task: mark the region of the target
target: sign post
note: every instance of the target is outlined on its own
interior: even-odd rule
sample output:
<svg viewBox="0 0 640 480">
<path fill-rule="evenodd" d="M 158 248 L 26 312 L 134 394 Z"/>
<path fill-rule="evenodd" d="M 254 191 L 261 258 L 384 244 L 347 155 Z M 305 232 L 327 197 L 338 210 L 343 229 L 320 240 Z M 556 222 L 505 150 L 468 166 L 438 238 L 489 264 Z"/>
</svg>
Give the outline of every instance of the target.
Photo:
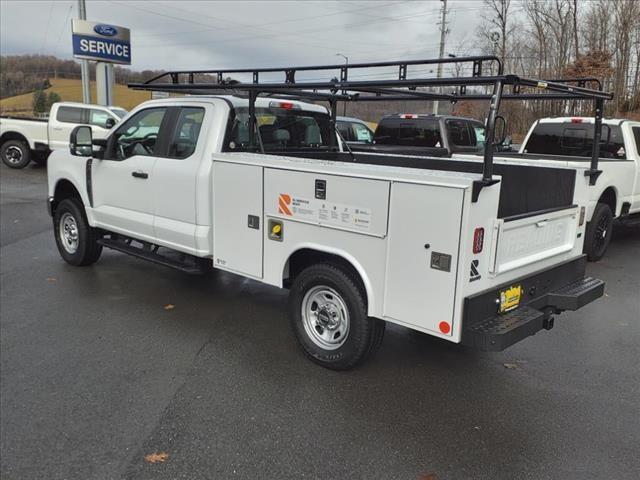
<svg viewBox="0 0 640 480">
<path fill-rule="evenodd" d="M 131 64 L 130 30 L 123 27 L 88 21 L 80 19 L 72 19 L 73 57 L 81 59 L 84 63 L 88 60 L 94 60 L 99 62 L 96 68 L 96 80 L 98 103 L 102 105 L 108 105 L 113 104 L 113 85 L 114 81 L 113 68 L 114 63 L 127 65 Z"/>
</svg>

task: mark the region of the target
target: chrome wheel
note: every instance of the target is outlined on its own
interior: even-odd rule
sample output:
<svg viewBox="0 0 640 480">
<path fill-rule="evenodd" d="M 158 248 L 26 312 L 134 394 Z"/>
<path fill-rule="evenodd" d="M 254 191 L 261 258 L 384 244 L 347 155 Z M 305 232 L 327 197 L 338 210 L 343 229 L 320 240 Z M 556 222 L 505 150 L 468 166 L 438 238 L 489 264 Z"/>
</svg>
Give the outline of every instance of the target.
<svg viewBox="0 0 640 480">
<path fill-rule="evenodd" d="M 316 286 L 308 291 L 305 295 L 302 302 L 302 318 L 305 330 L 309 338 L 318 346 L 326 350 L 334 350 L 343 345 L 347 338 L 349 331 L 349 313 L 345 302 L 337 291 L 327 286 Z"/>
<path fill-rule="evenodd" d="M 23 151 L 18 146 L 12 145 L 7 147 L 5 151 L 5 158 L 7 162 L 13 165 L 19 165 L 23 158 Z"/>
<path fill-rule="evenodd" d="M 79 235 L 77 223 L 75 219 L 71 213 L 65 212 L 61 217 L 59 223 L 59 236 L 63 247 L 68 254 L 73 254 L 77 251 L 79 242 Z"/>
</svg>

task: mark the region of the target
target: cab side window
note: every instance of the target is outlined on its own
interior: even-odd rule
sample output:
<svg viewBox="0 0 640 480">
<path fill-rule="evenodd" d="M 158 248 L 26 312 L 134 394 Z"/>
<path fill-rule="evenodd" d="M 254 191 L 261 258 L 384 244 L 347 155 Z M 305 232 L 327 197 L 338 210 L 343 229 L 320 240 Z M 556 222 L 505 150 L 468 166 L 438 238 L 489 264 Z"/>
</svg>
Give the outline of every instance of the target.
<svg viewBox="0 0 640 480">
<path fill-rule="evenodd" d="M 166 108 L 151 108 L 140 111 L 130 118 L 125 124 L 118 128 L 114 135 L 112 156 L 119 160 L 123 160 L 132 156 L 137 155 L 149 156 L 156 155 L 156 150 L 158 135 L 164 118 L 166 113 Z"/>
<path fill-rule="evenodd" d="M 168 156 L 172 158 L 184 159 L 193 154 L 196 148 L 205 112 L 204 108 L 193 107 L 182 108 L 178 117 L 174 131 L 173 137 L 169 147 L 169 152 Z"/>
<path fill-rule="evenodd" d="M 108 127 L 107 126 L 107 120 L 110 118 L 114 118 L 110 114 L 105 111 L 96 109 L 91 109 L 90 113 L 89 124 L 97 126 L 104 128 Z"/>
<path fill-rule="evenodd" d="M 74 107 L 64 107 L 60 106 L 58 110 L 56 117 L 56 121 L 67 123 L 74 123 L 78 124 L 85 123 L 84 117 L 84 113 L 85 109 Z"/>
<path fill-rule="evenodd" d="M 636 150 L 638 155 L 640 156 L 640 127 L 633 127 L 632 129 L 636 145 Z"/>
</svg>

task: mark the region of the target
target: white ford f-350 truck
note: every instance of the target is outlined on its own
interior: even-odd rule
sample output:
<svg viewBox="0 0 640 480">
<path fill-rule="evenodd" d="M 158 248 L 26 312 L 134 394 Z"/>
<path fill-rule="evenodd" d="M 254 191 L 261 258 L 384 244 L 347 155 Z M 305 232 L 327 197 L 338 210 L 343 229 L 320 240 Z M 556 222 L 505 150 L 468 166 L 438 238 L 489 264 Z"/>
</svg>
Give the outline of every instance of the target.
<svg viewBox="0 0 640 480">
<path fill-rule="evenodd" d="M 149 101 L 139 106 L 103 140 L 93 140 L 90 127 L 77 127 L 71 135 L 70 151 L 53 151 L 48 168 L 49 205 L 58 250 L 65 261 L 77 266 L 95 263 L 105 247 L 194 273 L 213 267 L 271 285 L 290 289 L 290 320 L 297 339 L 307 357 L 330 369 L 348 369 L 361 363 L 379 347 L 388 321 L 456 343 L 463 343 L 487 350 L 500 350 L 554 324 L 554 314 L 583 307 L 603 294 L 604 282 L 585 276 L 586 259 L 582 252 L 590 182 L 581 169 L 495 165 L 491 176 L 482 175 L 473 162 L 424 158 L 420 166 L 394 166 L 408 157 L 338 150 L 334 110 L 296 99 L 292 80 L 279 89 L 263 87 L 268 96 L 260 96 L 249 86 L 249 96 L 205 95 Z M 574 186 L 551 196 L 543 191 L 559 183 Z M 298 95 L 324 99 L 319 92 L 297 89 Z M 176 81 L 163 87 L 196 89 Z M 326 97 L 334 104 L 335 91 Z"/>
<path fill-rule="evenodd" d="M 603 119 L 599 167 L 601 173 L 594 188 L 589 189 L 590 197 L 587 212 L 587 227 L 585 241 L 585 250 L 590 260 L 600 260 L 605 253 L 611 239 L 614 218 L 627 224 L 640 222 L 640 122 L 621 119 Z M 594 119 L 586 117 L 541 118 L 532 125 L 520 149 L 520 156 L 526 161 L 536 160 L 543 165 L 557 165 L 579 167 L 589 164 L 593 141 Z"/>
<path fill-rule="evenodd" d="M 24 168 L 32 161 L 41 164 L 45 162 L 51 150 L 62 148 L 68 148 L 69 136 L 71 132 L 76 126 L 84 124 L 93 126 L 93 134 L 95 138 L 105 138 L 109 131 L 120 119 L 126 115 L 127 111 L 118 107 L 107 107 L 99 105 L 92 105 L 70 102 L 59 102 L 52 105 L 48 119 L 10 117 L 6 116 L 0 117 L 0 157 L 5 165 L 11 168 Z"/>
</svg>

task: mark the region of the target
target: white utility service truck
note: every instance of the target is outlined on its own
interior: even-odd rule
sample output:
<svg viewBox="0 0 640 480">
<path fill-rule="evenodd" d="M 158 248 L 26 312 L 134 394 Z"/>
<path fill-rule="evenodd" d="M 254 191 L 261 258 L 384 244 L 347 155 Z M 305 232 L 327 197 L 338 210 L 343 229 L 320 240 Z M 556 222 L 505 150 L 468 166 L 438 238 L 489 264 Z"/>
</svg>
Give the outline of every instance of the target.
<svg viewBox="0 0 640 480">
<path fill-rule="evenodd" d="M 72 102 L 59 102 L 52 105 L 48 119 L 15 117 L 5 116 L 0 117 L 0 158 L 8 167 L 20 169 L 26 167 L 32 160 L 39 164 L 44 164 L 51 150 L 62 148 L 68 149 L 70 132 L 78 125 L 92 125 L 94 138 L 105 138 L 111 129 L 127 112 L 123 108 L 97 105 L 90 105 Z"/>
<path fill-rule="evenodd" d="M 57 245 L 62 258 L 72 265 L 91 265 L 99 259 L 103 246 L 193 273 L 212 267 L 290 290 L 290 321 L 299 344 L 310 359 L 331 369 L 349 369 L 361 363 L 379 347 L 388 321 L 450 341 L 498 351 L 554 324 L 554 314 L 579 308 L 603 295 L 604 282 L 585 276 L 586 259 L 582 252 L 590 178 L 586 169 L 560 167 L 546 168 L 493 164 L 490 141 L 485 164 L 430 158 L 417 159 L 400 155 L 342 151 L 335 127 L 337 102 L 385 95 L 423 100 L 432 95 L 415 88 L 439 81 L 444 85 L 475 84 L 493 87 L 486 136 L 492 138 L 503 85 L 530 82 L 510 75 L 481 76 L 482 64 L 499 61 L 494 57 L 471 57 L 455 61 L 472 63 L 475 75 L 460 79 L 409 79 L 407 68 L 451 59 L 279 69 L 168 73 L 169 82 L 151 80 L 134 88 L 209 94 L 150 101 L 135 108 L 105 140 L 92 140 L 91 127 L 78 126 L 71 135 L 70 152 L 56 151 L 51 155 L 48 172 L 49 202 Z M 401 72 L 394 80 L 348 81 L 350 70 L 392 66 Z M 342 78 L 324 82 L 297 80 L 295 75 L 337 70 Z M 564 85 L 548 84 L 546 88 L 575 99 L 608 94 L 584 89 L 567 93 Z M 262 74 L 284 72 L 285 82 L 260 82 Z M 248 82 L 223 80 L 227 75 L 252 76 Z M 300 100 L 329 101 L 330 109 Z M 558 185 L 571 186 L 550 194 Z"/>
</svg>

